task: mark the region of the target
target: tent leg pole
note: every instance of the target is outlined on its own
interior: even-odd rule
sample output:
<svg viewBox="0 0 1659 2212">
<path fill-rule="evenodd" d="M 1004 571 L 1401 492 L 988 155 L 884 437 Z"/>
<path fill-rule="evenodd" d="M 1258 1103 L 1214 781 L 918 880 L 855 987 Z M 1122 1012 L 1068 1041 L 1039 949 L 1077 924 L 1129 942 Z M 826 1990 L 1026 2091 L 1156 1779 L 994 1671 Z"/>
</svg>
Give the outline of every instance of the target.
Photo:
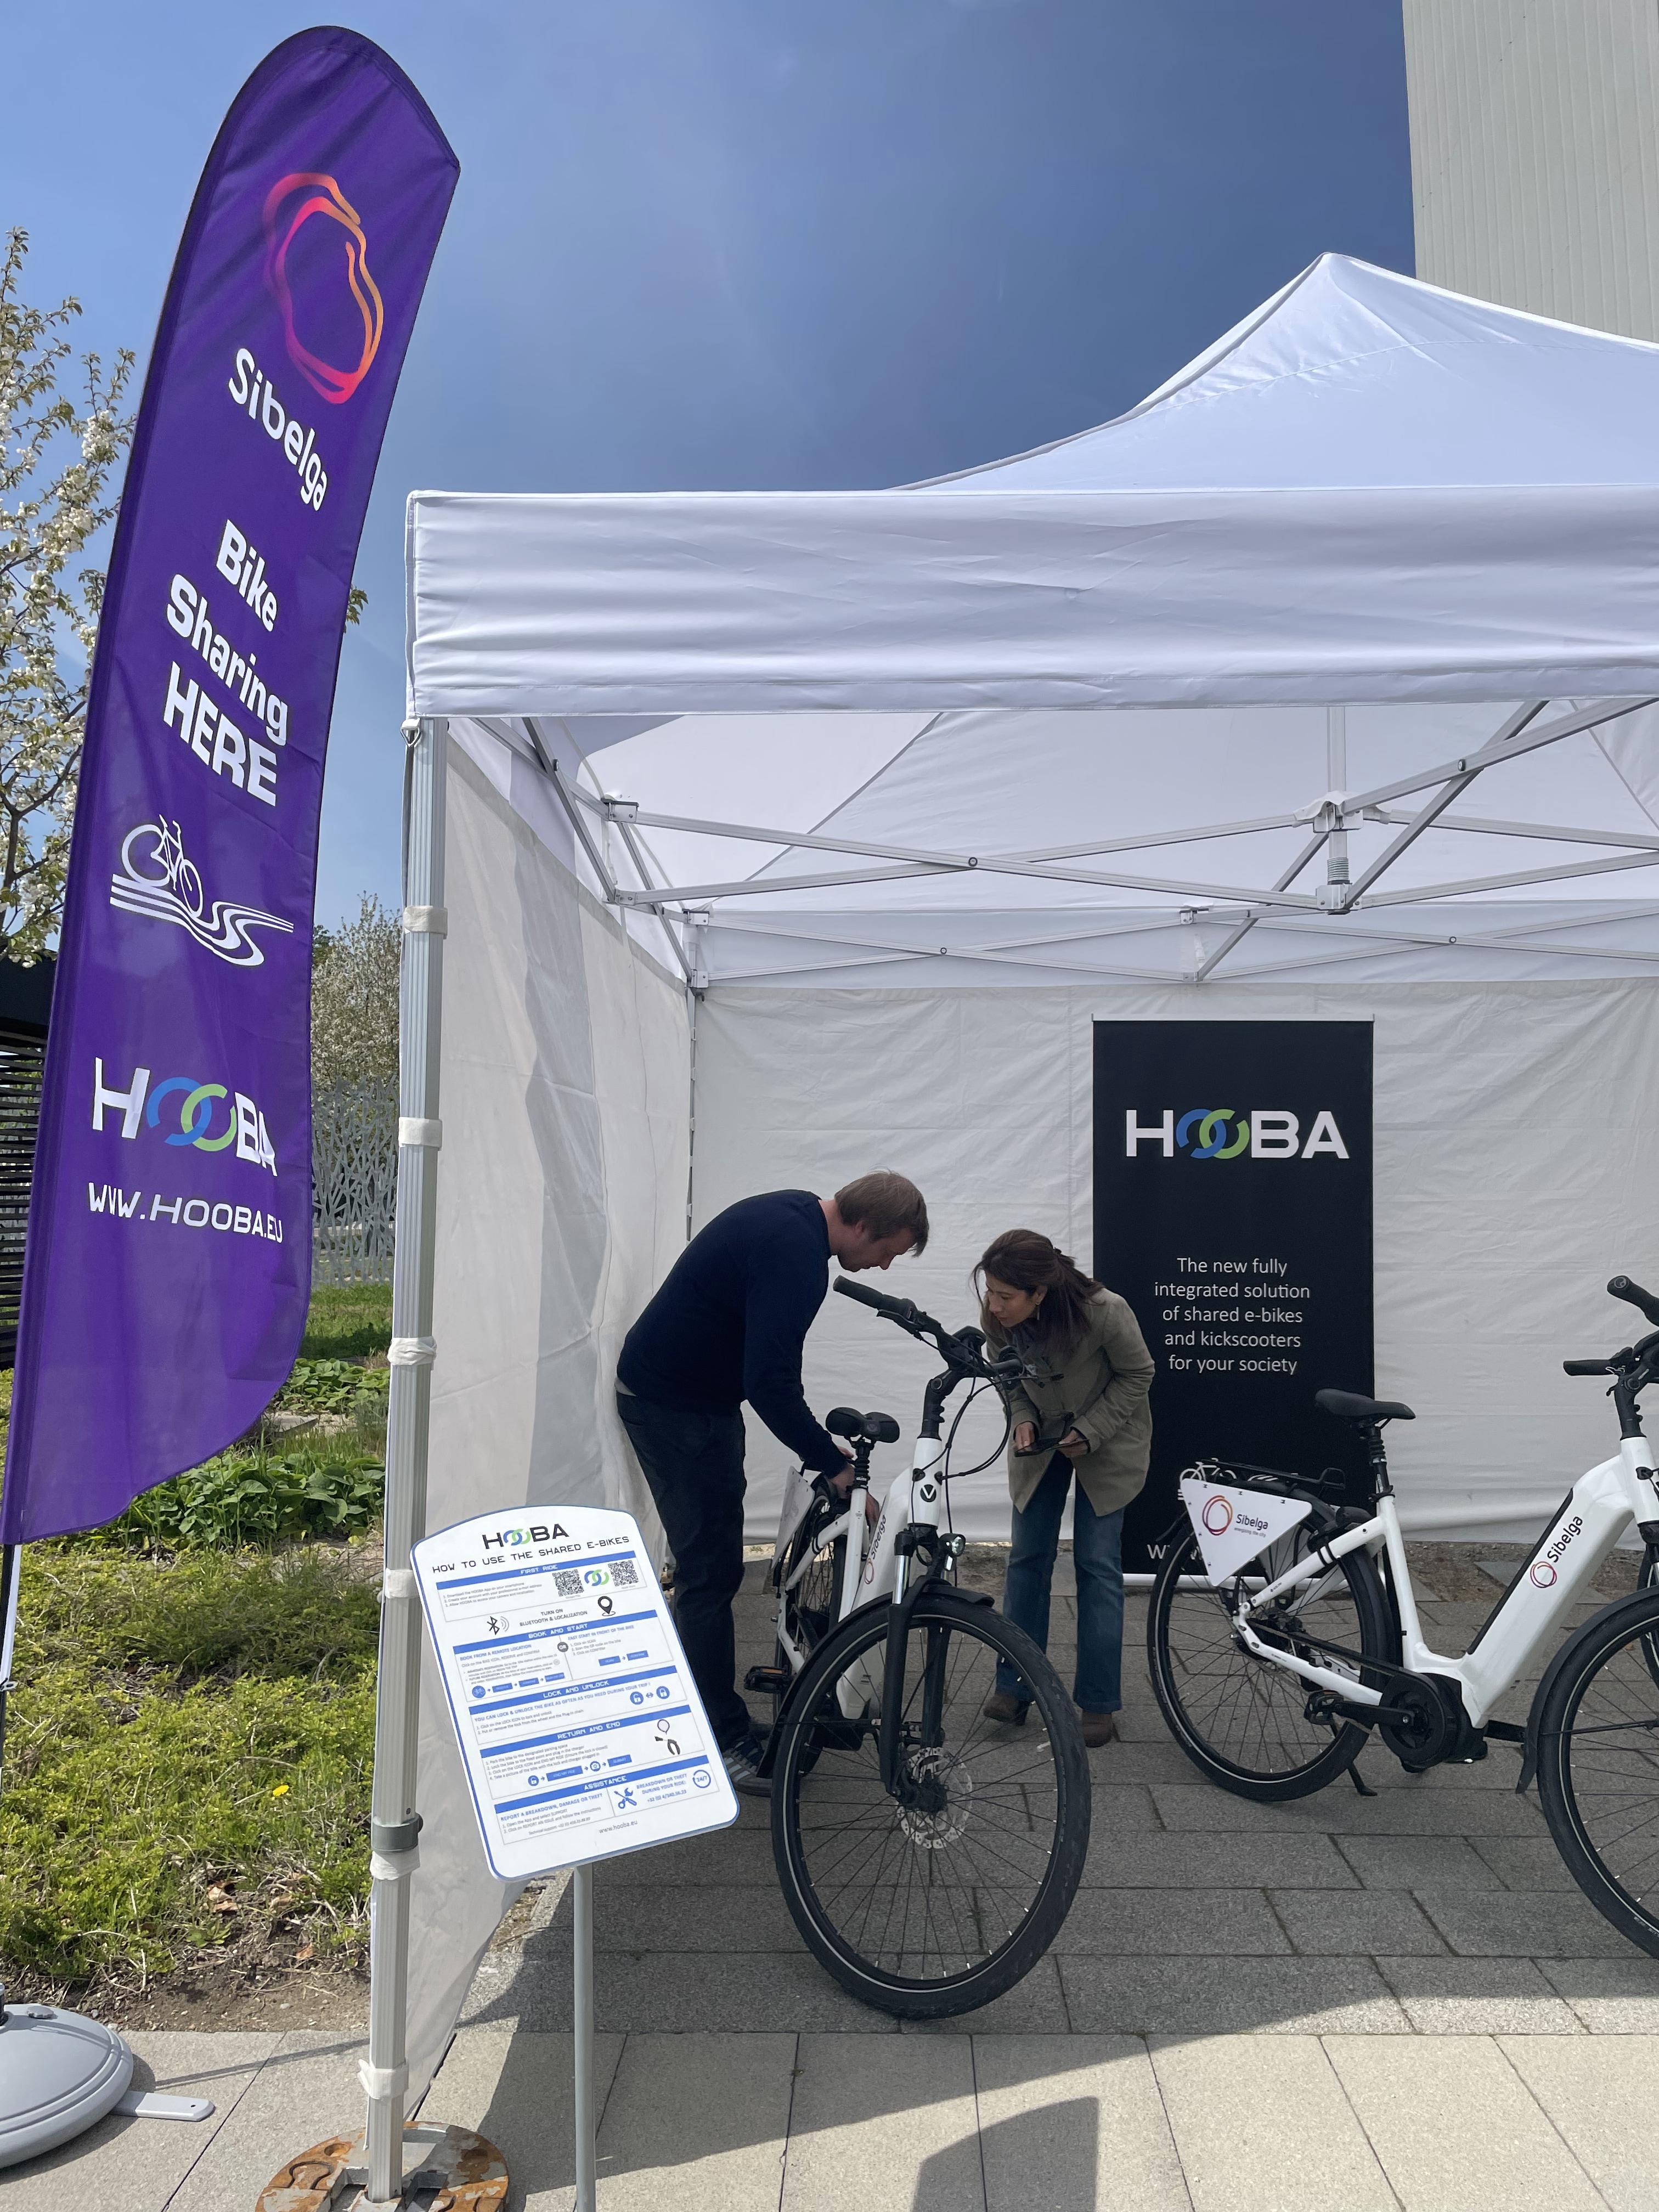
<svg viewBox="0 0 1659 2212">
<path fill-rule="evenodd" d="M 368 2060 L 361 2070 L 367 2097 L 367 2197 L 372 2204 L 397 2205 L 403 2196 L 410 1897 L 420 1822 L 415 1806 L 422 1641 L 410 1553 L 425 1528 L 431 1373 L 442 970 L 447 722 L 426 719 L 407 732 L 400 1032 L 399 1138 L 385 1514 L 385 1554 L 371 1826 L 371 1983 Z"/>
</svg>

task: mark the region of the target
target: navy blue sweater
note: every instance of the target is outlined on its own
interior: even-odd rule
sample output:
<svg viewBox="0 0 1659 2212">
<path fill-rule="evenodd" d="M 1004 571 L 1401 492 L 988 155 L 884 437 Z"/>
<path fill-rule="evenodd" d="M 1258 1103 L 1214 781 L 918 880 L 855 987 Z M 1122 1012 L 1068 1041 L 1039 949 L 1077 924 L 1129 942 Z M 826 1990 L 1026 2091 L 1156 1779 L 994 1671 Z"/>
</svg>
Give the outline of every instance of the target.
<svg viewBox="0 0 1659 2212">
<path fill-rule="evenodd" d="M 782 1191 L 748 1197 L 721 1212 L 690 1242 L 626 1337 L 618 1367 L 618 1380 L 640 1399 L 696 1411 L 732 1411 L 745 1400 L 777 1437 L 811 1470 L 834 1471 L 845 1465 L 844 1455 L 806 1407 L 800 1378 L 803 1339 L 827 1294 L 830 1249 L 827 1224 L 818 1199 L 806 1191 Z"/>
</svg>

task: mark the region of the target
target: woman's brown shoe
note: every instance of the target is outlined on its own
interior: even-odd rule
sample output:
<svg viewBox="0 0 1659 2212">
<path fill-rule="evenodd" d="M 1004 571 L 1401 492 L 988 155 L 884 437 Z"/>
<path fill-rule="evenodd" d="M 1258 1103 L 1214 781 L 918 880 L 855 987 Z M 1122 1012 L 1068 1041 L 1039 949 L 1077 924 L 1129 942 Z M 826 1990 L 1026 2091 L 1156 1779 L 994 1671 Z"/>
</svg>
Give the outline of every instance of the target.
<svg viewBox="0 0 1659 2212">
<path fill-rule="evenodd" d="M 1086 1747 L 1092 1749 L 1118 1740 L 1119 1733 L 1115 1714 L 1091 1712 L 1080 1710 L 1082 1739 Z"/>
<path fill-rule="evenodd" d="M 1019 1699 L 1012 1694 L 996 1692 L 987 1698 L 982 1708 L 983 1717 L 996 1723 L 1015 1725 L 1024 1724 L 1029 1707 L 1029 1701 Z"/>
</svg>

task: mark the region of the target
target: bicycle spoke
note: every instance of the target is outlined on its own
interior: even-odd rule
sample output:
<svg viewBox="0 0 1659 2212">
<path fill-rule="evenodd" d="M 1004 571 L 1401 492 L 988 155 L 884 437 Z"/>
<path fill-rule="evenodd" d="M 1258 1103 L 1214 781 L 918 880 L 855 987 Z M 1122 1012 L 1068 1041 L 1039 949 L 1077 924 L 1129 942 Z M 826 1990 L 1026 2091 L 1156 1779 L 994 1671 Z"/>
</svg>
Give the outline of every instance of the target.
<svg viewBox="0 0 1659 2212">
<path fill-rule="evenodd" d="M 1267 1783 L 1303 1774 L 1328 1755 L 1336 1736 L 1330 1720 L 1307 1711 L 1313 1686 L 1288 1669 L 1249 1650 L 1236 1632 L 1235 1609 L 1246 1592 L 1253 1595 L 1297 1563 L 1304 1539 L 1300 1530 L 1278 1542 L 1244 1577 L 1218 1587 L 1170 1588 L 1160 1632 L 1164 1666 L 1161 1695 L 1175 1701 L 1188 1731 L 1211 1756 L 1242 1776 Z M 1321 1573 L 1251 1615 L 1252 1630 L 1267 1647 L 1316 1659 L 1328 1644 L 1355 1653 L 1363 1647 L 1360 1620 L 1347 1576 L 1339 1569 Z"/>
<path fill-rule="evenodd" d="M 1589 1674 L 1561 1732 L 1560 1764 L 1577 1831 L 1604 1875 L 1650 1923 L 1659 1927 L 1659 1694 L 1650 1660 L 1651 1627 L 1637 1627 L 1608 1650 Z"/>
<path fill-rule="evenodd" d="M 1018 1936 L 1043 1891 L 1054 1849 L 1061 1796 L 1055 1778 L 1055 1754 L 1036 1705 L 1018 1741 L 981 1710 L 995 1683 L 998 1647 L 963 1623 L 910 1630 L 900 1713 L 901 1788 L 896 1796 L 883 1788 L 879 1718 L 873 1714 L 886 1658 L 884 1635 L 863 1646 L 821 1690 L 799 1726 L 817 1745 L 812 1771 L 799 1780 L 797 1829 L 802 1872 L 847 1948 L 885 1974 L 926 1984 L 975 1972 Z M 853 1684 L 866 1716 L 856 1744 L 836 1741 L 842 1683 Z"/>
</svg>

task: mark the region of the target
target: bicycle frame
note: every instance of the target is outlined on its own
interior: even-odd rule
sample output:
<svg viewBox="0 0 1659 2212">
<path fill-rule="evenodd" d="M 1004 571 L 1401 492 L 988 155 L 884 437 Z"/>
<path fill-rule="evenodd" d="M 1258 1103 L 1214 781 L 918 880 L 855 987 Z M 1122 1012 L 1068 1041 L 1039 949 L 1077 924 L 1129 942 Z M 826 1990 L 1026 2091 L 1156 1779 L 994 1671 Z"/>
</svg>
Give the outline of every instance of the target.
<svg viewBox="0 0 1659 2212">
<path fill-rule="evenodd" d="M 1401 1665 L 1412 1674 L 1446 1677 L 1458 1684 L 1468 1720 L 1477 1729 L 1548 1639 L 1620 1538 L 1633 1524 L 1659 1522 L 1659 1487 L 1652 1450 L 1645 1437 L 1624 1437 L 1619 1454 L 1583 1474 L 1473 1644 L 1460 1658 L 1439 1654 L 1423 1638 L 1395 1495 L 1384 1490 L 1371 1518 L 1316 1548 L 1288 1572 L 1250 1592 L 1233 1616 L 1237 1633 L 1255 1656 L 1291 1672 L 1353 1705 L 1382 1705 L 1388 1694 L 1357 1680 L 1354 1674 L 1311 1662 L 1266 1643 L 1250 1626 L 1252 1618 L 1288 1594 L 1329 1573 L 1342 1558 L 1361 1549 L 1387 1554 L 1402 1631 Z"/>
<path fill-rule="evenodd" d="M 872 1532 L 866 1506 L 867 1491 L 854 1489 L 848 1510 L 823 1527 L 814 1547 L 781 1589 L 780 1598 L 799 1582 L 823 1553 L 844 1539 L 847 1548 L 837 1625 L 862 1607 L 879 1601 L 902 1603 L 906 1592 L 909 1557 L 896 1548 L 901 1531 L 910 1526 L 940 1527 L 943 1516 L 943 1480 L 938 1472 L 945 1449 L 940 1438 L 921 1436 L 916 1440 L 910 1468 L 896 1475 L 887 1489 Z M 808 1656 L 790 1639 L 786 1628 L 787 1607 L 779 1603 L 777 1637 L 793 1672 L 799 1674 Z M 841 1703 L 852 1718 L 850 1676 L 840 1686 Z M 880 1684 L 871 1675 L 871 1693 L 879 1695 Z"/>
</svg>

